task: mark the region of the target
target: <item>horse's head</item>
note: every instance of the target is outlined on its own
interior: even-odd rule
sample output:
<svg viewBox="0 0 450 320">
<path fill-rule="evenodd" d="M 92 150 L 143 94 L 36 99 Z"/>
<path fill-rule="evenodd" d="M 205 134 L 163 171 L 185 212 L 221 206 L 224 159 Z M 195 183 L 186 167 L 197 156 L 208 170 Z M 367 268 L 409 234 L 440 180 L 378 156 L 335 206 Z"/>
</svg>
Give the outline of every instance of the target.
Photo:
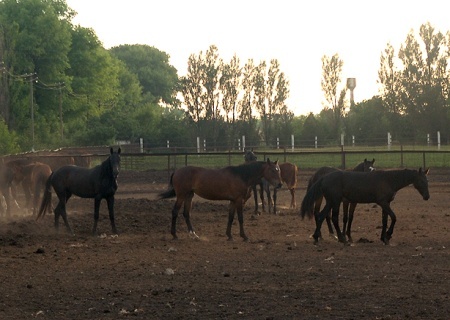
<svg viewBox="0 0 450 320">
<path fill-rule="evenodd" d="M 245 152 L 244 159 L 246 163 L 251 162 L 257 161 L 257 157 L 254 153 L 253 150 L 248 150 Z"/>
<path fill-rule="evenodd" d="M 117 179 L 118 176 L 120 171 L 120 157 L 121 149 L 120 146 L 117 152 L 114 152 L 113 148 L 110 149 L 110 155 L 109 160 L 112 171 L 112 173 L 115 179 Z"/>
<path fill-rule="evenodd" d="M 375 159 L 374 159 L 371 161 L 367 160 L 367 157 L 363 162 L 359 163 L 356 167 L 354 167 L 353 171 L 366 172 L 370 172 L 376 169 L 373 166 Z"/>
<path fill-rule="evenodd" d="M 424 200 L 428 200 L 430 198 L 428 186 L 428 182 L 427 175 L 430 169 L 422 170 L 422 168 L 419 168 L 418 172 L 414 173 L 416 174 L 413 184 L 414 188 L 417 189 L 422 196 Z"/>
<path fill-rule="evenodd" d="M 372 160 L 372 161 L 367 160 L 367 158 L 366 158 L 363 163 L 364 168 L 363 171 L 366 172 L 370 172 L 376 169 L 375 168 L 373 165 L 375 161 L 374 157 Z"/>
<path fill-rule="evenodd" d="M 279 166 L 278 164 L 278 160 L 274 162 L 271 162 L 268 157 L 264 170 L 263 177 L 263 178 L 269 182 L 269 184 L 270 184 L 279 189 L 282 185 L 281 171 Z"/>
</svg>

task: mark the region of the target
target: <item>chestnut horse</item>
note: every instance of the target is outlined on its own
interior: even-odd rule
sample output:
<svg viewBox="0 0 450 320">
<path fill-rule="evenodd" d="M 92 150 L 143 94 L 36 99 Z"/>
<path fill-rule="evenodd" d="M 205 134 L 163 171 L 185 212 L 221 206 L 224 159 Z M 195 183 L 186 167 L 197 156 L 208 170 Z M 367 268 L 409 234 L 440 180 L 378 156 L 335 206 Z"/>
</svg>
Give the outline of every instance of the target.
<svg viewBox="0 0 450 320">
<path fill-rule="evenodd" d="M 329 214 L 332 210 L 332 220 L 338 236 L 339 241 L 346 243 L 346 238 L 341 232 L 339 226 L 339 209 L 341 202 L 345 199 L 351 203 L 375 203 L 382 208 L 382 224 L 381 241 L 388 245 L 393 233 L 396 220 L 395 214 L 389 205 L 394 199 L 397 192 L 408 185 L 413 184 L 414 188 L 420 193 L 424 200 L 428 200 L 430 196 L 429 193 L 427 175 L 430 170 L 420 170 L 410 170 L 410 169 L 363 172 L 349 171 L 335 171 L 324 176 L 311 186 L 303 199 L 300 212 L 303 218 L 307 213 L 310 218 L 314 216 L 313 211 L 313 207 L 318 198 L 324 197 L 326 201 L 325 207 L 321 211 L 318 216 L 315 216 L 316 224 L 316 229 L 313 236 L 316 244 L 320 236 L 320 229 L 323 221 Z M 391 219 L 391 223 L 387 231 L 387 225 L 388 215 Z"/>
<path fill-rule="evenodd" d="M 297 179 L 298 169 L 296 165 L 289 162 L 284 162 L 286 163 L 279 164 L 280 168 L 281 175 L 282 181 L 287 187 L 291 194 L 291 198 L 290 209 L 295 209 L 296 207 L 295 193 L 295 189 L 297 185 Z M 273 205 L 273 213 L 277 215 L 277 209 L 276 205 L 277 197 L 277 190 L 280 188 L 274 188 L 273 195 L 273 203 L 270 191 L 270 185 L 264 182 L 264 187 L 266 191 L 268 200 L 269 213 L 271 213 L 271 209 Z"/>
<path fill-rule="evenodd" d="M 41 190 L 45 188 L 45 185 L 52 172 L 52 171 L 49 165 L 42 163 L 38 162 L 29 166 L 32 166 L 31 176 L 25 178 L 24 182 L 28 184 L 30 189 L 32 190 L 33 196 L 33 216 L 35 216 L 37 212 L 39 203 L 40 193 L 41 195 Z M 51 204 L 47 209 L 48 213 L 52 212 L 51 211 Z M 27 199 L 28 208 L 30 205 L 30 199 Z"/>
<path fill-rule="evenodd" d="M 172 213 L 171 233 L 174 239 L 177 239 L 176 228 L 176 222 L 179 211 L 184 202 L 184 209 L 183 213 L 190 235 L 197 237 L 190 221 L 190 212 L 194 194 L 209 200 L 230 200 L 227 230 L 226 228 L 226 234 L 229 240 L 232 240 L 231 228 L 236 210 L 240 227 L 240 235 L 245 241 L 249 240 L 244 231 L 243 220 L 243 207 L 245 200 L 248 196 L 249 189 L 264 177 L 270 184 L 277 186 L 281 186 L 281 182 L 280 169 L 277 161 L 272 163 L 268 158 L 266 162 L 259 161 L 247 163 L 237 166 L 230 166 L 220 169 L 208 169 L 200 167 L 188 166 L 179 169 L 174 172 L 170 179 L 170 190 L 159 194 L 159 199 L 171 198 L 176 196 L 176 201 L 173 208 Z"/>
</svg>

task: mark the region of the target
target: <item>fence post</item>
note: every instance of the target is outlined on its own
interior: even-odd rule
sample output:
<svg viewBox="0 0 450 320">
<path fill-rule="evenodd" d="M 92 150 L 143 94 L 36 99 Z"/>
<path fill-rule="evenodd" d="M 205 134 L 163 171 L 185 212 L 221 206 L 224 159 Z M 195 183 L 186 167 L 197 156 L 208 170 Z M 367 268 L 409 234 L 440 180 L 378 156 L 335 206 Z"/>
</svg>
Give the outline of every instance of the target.
<svg viewBox="0 0 450 320">
<path fill-rule="evenodd" d="M 401 153 L 400 151 L 401 157 L 401 165 L 400 165 L 402 169 L 404 167 L 403 154 L 403 145 L 400 145 L 400 149 Z"/>
<path fill-rule="evenodd" d="M 341 145 L 341 165 L 343 170 L 345 170 L 346 166 L 345 162 L 346 162 L 345 156 L 344 147 L 345 146 Z"/>
<path fill-rule="evenodd" d="M 423 152 L 423 167 L 422 167 L 425 171 L 426 165 L 426 159 L 425 152 Z"/>
</svg>

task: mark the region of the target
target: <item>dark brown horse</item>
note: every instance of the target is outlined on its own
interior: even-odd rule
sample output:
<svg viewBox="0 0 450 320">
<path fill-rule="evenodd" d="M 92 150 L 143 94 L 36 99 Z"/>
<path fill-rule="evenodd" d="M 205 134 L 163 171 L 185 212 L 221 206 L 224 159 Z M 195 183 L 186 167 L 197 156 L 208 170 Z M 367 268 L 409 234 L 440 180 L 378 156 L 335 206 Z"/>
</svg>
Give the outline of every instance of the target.
<svg viewBox="0 0 450 320">
<path fill-rule="evenodd" d="M 297 185 L 297 179 L 298 169 L 296 165 L 289 162 L 284 162 L 286 163 L 279 164 L 280 168 L 281 175 L 282 181 L 287 187 L 291 195 L 291 199 L 290 208 L 295 210 L 296 206 L 295 193 L 295 189 Z M 270 185 L 264 182 L 264 189 L 266 190 L 268 201 L 269 213 L 271 213 L 271 209 L 273 205 L 273 213 L 277 215 L 277 205 L 276 207 L 277 199 L 277 192 L 279 188 L 274 188 L 273 193 L 273 202 L 271 196 L 270 189 Z"/>
<path fill-rule="evenodd" d="M 311 219 L 314 216 L 313 211 L 314 202 L 321 197 L 325 198 L 326 202 L 325 206 L 317 217 L 315 215 L 316 225 L 316 229 L 313 236 L 316 244 L 320 235 L 320 229 L 323 221 L 332 210 L 332 220 L 338 236 L 339 241 L 346 243 L 345 237 L 341 232 L 339 226 L 339 208 L 342 201 L 346 199 L 351 203 L 375 203 L 382 208 L 382 227 L 381 240 L 387 245 L 392 236 L 396 220 L 395 214 L 391 208 L 390 204 L 399 190 L 411 184 L 422 196 L 425 201 L 429 199 L 428 181 L 426 176 L 430 170 L 410 170 L 409 169 L 382 171 L 375 170 L 371 172 L 337 171 L 324 176 L 317 181 L 309 190 L 303 199 L 300 212 L 303 218 L 307 213 Z M 388 215 L 391 219 L 391 223 L 387 231 L 387 225 Z"/>
<path fill-rule="evenodd" d="M 109 157 L 99 165 L 91 169 L 75 166 L 64 166 L 53 172 L 47 180 L 43 197 L 36 220 L 41 218 L 51 204 L 51 186 L 58 197 L 59 201 L 54 211 L 55 219 L 55 229 L 58 230 L 59 226 L 59 217 L 62 216 L 66 227 L 69 232 L 73 233 L 67 219 L 66 204 L 70 197 L 74 195 L 84 198 L 94 198 L 94 219 L 93 234 L 97 234 L 97 225 L 99 217 L 99 211 L 101 200 L 106 199 L 113 234 L 117 234 L 114 216 L 114 195 L 118 188 L 117 179 L 120 169 L 120 158 L 121 148 L 115 153 L 111 147 Z"/>
<path fill-rule="evenodd" d="M 262 211 L 265 212 L 264 190 L 264 183 L 262 179 L 259 179 L 261 180 L 255 182 L 251 187 L 252 192 L 253 194 L 255 206 L 254 213 L 256 214 L 260 213 L 258 211 L 259 204 L 258 206 L 258 197 L 257 188 L 259 185 L 259 194 L 261 201 Z M 253 151 L 253 149 L 245 151 L 244 159 L 245 163 L 257 162 L 257 157 Z"/>
<path fill-rule="evenodd" d="M 176 228 L 176 222 L 180 208 L 184 204 L 184 209 L 183 214 L 189 231 L 191 235 L 196 236 L 190 220 L 190 211 L 194 194 L 209 200 L 229 200 L 230 202 L 227 228 L 225 233 L 230 241 L 232 239 L 231 228 L 236 210 L 240 227 L 240 235 L 245 241 L 249 240 L 244 231 L 243 220 L 243 207 L 245 199 L 248 197 L 249 188 L 251 187 L 263 178 L 276 187 L 281 185 L 280 169 L 277 161 L 271 162 L 268 158 L 266 162 L 252 162 L 236 166 L 230 166 L 220 169 L 208 169 L 199 167 L 189 166 L 184 167 L 177 170 L 172 174 L 170 181 L 170 189 L 160 194 L 159 199 L 171 198 L 176 196 L 176 201 L 172 211 L 171 233 L 174 239 L 177 239 Z"/>
<path fill-rule="evenodd" d="M 349 203 L 345 198 L 343 201 L 343 220 L 344 224 L 343 229 L 343 233 L 348 235 L 348 241 L 352 241 L 351 234 L 351 225 L 353 220 L 354 212 L 356 207 L 356 203 Z M 340 171 L 340 169 L 333 167 L 326 166 L 326 167 L 320 167 L 308 181 L 307 192 L 311 187 L 315 182 L 316 182 L 323 176 L 332 172 Z M 364 158 L 364 161 L 360 163 L 352 169 L 352 171 L 361 172 L 369 172 L 374 170 L 373 164 L 374 166 L 375 158 L 370 161 Z M 317 216 L 320 211 L 321 206 L 323 197 L 316 200 L 314 207 L 314 215 Z M 335 237 L 331 221 L 330 214 L 326 218 L 326 220 L 330 236 Z M 348 222 L 348 229 L 347 226 L 347 220 Z"/>
</svg>

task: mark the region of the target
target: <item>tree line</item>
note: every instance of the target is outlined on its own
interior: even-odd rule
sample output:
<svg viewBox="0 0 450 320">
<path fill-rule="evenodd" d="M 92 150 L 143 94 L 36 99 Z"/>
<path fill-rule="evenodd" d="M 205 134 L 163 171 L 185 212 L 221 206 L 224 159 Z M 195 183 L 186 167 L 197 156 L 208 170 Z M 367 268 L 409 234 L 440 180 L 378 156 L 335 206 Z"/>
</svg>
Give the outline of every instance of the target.
<svg viewBox="0 0 450 320">
<path fill-rule="evenodd" d="M 169 54 L 147 45 L 120 45 L 106 50 L 94 30 L 71 23 L 76 14 L 64 0 L 0 0 L 0 150 L 2 154 L 38 149 L 68 146 L 101 145 L 124 141 L 137 142 L 141 137 L 149 146 L 162 147 L 169 139 L 172 146 L 195 147 L 197 137 L 208 140 L 209 145 L 236 149 L 238 139 L 245 135 L 248 145 L 275 146 L 278 137 L 286 140 L 293 134 L 296 141 L 314 141 L 315 136 L 332 144 L 339 144 L 341 134 L 356 135 L 362 143 L 386 138 L 386 132 L 391 132 L 393 139 L 401 141 L 412 137 L 419 141 L 428 133 L 440 131 L 443 143 L 448 142 L 449 104 L 449 78 L 448 61 L 450 36 L 437 31 L 428 23 L 421 26 L 418 34 L 412 30 L 397 52 L 389 43 L 381 54 L 379 74 L 380 93 L 368 100 L 353 105 L 347 98 L 348 89 L 342 77 L 343 62 L 338 54 L 322 57 L 322 88 L 326 102 L 319 114 L 295 116 L 286 102 L 290 92 L 289 81 L 277 59 L 256 62 L 252 59 L 242 62 L 236 54 L 228 61 L 223 60 L 216 45 L 189 56 L 186 76 L 178 76 L 177 71 L 170 63 Z"/>
</svg>

